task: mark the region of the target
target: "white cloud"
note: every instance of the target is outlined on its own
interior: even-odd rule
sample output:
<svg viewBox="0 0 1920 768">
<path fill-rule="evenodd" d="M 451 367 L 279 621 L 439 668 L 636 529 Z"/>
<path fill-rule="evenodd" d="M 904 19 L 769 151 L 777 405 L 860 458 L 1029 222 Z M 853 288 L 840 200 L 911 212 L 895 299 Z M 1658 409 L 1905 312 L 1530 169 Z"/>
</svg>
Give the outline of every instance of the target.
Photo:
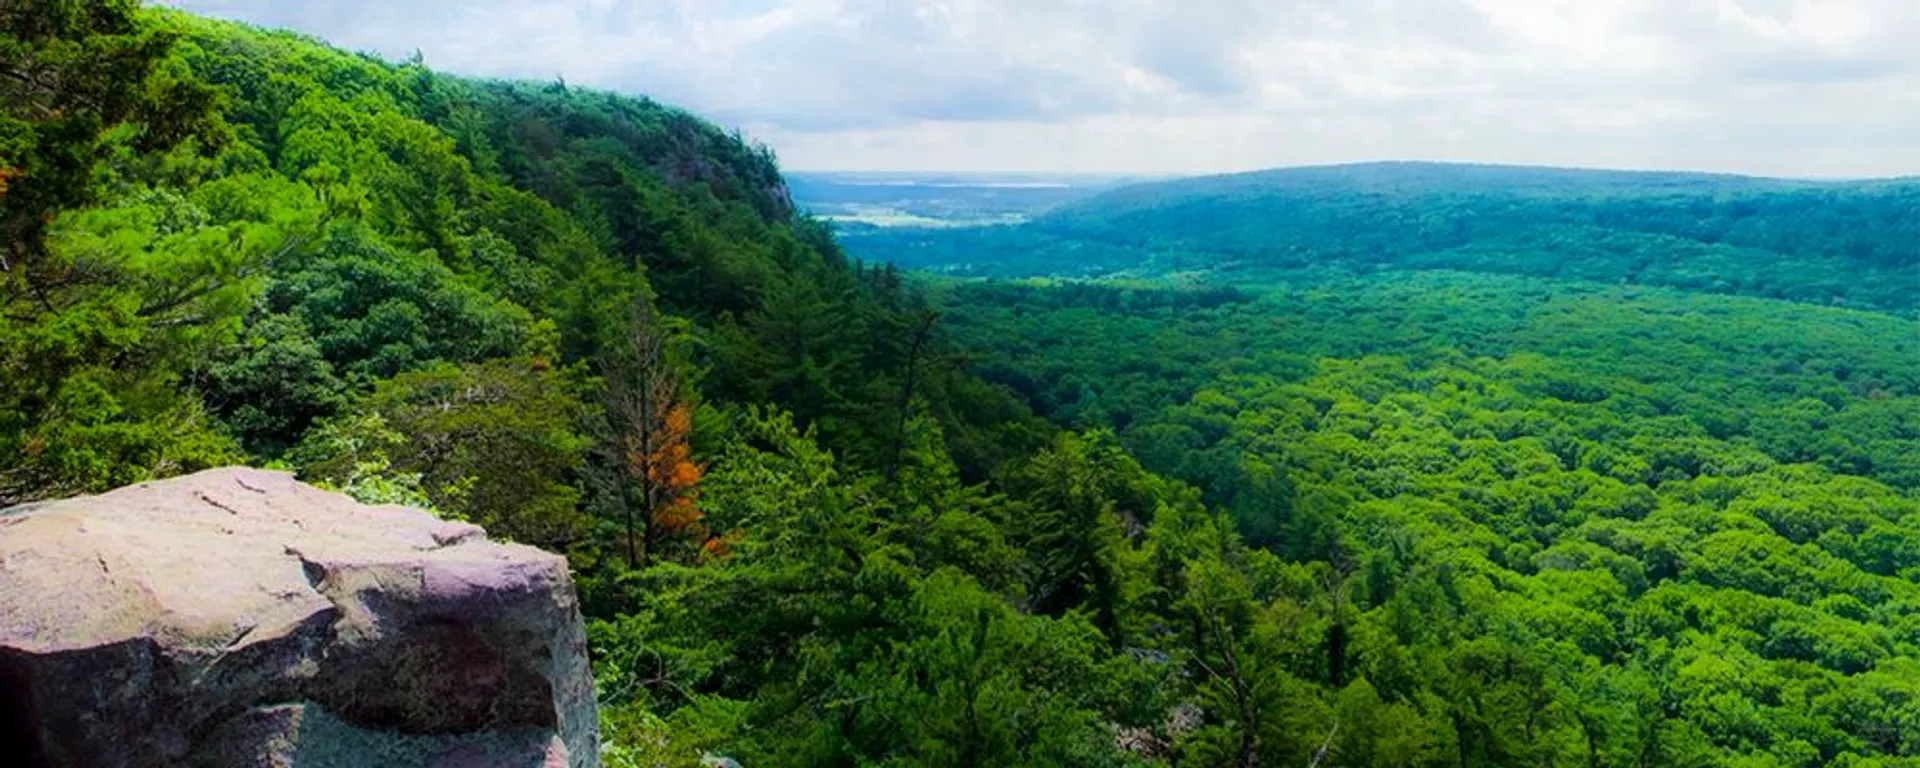
<svg viewBox="0 0 1920 768">
<path fill-rule="evenodd" d="M 1920 3 L 1913 0 L 841 0 L 507 0 L 292 3 L 238 0 L 176 0 L 188 9 L 305 30 L 349 47 L 400 55 L 419 49 L 435 67 L 473 74 L 549 78 L 649 95 L 731 122 L 774 146 L 790 166 L 815 168 L 1032 169 L 1185 172 L 1385 157 L 1696 169 L 1821 176 L 1920 173 Z"/>
</svg>

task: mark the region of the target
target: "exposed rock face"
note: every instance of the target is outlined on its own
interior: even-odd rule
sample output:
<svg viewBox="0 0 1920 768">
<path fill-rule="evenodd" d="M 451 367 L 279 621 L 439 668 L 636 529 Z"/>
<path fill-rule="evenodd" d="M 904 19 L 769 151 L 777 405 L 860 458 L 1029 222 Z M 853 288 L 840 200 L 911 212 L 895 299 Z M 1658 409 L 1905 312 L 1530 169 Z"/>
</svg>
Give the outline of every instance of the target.
<svg viewBox="0 0 1920 768">
<path fill-rule="evenodd" d="M 399 507 L 372 507 L 299 483 L 286 474 L 248 469 L 221 469 L 79 498 L 0 511 L 0 764 L 35 766 L 541 766 L 587 768 L 598 765 L 596 712 L 581 619 L 564 559 L 529 547 L 491 542 L 479 528 Z"/>
</svg>

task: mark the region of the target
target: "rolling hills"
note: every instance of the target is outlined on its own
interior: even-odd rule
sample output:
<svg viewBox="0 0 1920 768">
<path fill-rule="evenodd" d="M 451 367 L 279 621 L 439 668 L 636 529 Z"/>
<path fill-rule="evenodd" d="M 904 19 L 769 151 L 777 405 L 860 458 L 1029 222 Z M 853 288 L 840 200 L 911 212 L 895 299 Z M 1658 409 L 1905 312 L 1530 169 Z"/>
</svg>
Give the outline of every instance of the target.
<svg viewBox="0 0 1920 768">
<path fill-rule="evenodd" d="M 1920 304 L 1920 179 L 1824 182 L 1702 174 L 1409 163 L 1379 163 L 1290 169 L 1130 185 L 1057 207 L 1023 225 L 948 231 L 897 229 L 848 233 L 847 245 L 856 256 L 966 275 L 1144 276 L 1198 272 L 1231 281 L 1265 270 L 1328 268 L 1344 270 L 1447 269 L 1662 286 L 1913 314 Z"/>
<path fill-rule="evenodd" d="M 1296 169 L 1022 197 L 1019 226 L 841 229 L 806 215 L 771 150 L 670 104 L 550 82 L 481 80 L 335 49 L 315 39 L 115 1 L 24 0 L 41 23 L 0 28 L 0 71 L 48 69 L 41 78 L 0 78 L 0 231 L 0 506 L 78 494 L 236 463 L 280 468 L 368 503 L 416 506 L 564 556 L 579 586 L 608 766 L 1217 766 L 1911 768 L 1920 755 L 1920 323 L 1915 317 L 1916 183 L 1783 181 L 1707 175 L 1405 164 Z M 975 177 L 959 208 L 1000 204 Z M 893 205 L 896 192 L 854 185 L 865 202 Z"/>
</svg>

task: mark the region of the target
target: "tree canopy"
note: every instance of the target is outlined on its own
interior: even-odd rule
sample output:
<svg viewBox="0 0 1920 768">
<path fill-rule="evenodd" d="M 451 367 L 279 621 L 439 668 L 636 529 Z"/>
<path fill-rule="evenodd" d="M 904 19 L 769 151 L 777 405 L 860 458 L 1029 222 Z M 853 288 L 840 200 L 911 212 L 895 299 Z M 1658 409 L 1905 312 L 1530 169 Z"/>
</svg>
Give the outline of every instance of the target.
<svg viewBox="0 0 1920 768">
<path fill-rule="evenodd" d="M 0 230 L 8 240 L 0 319 L 0 507 L 235 462 L 277 466 L 365 501 L 417 505 L 568 556 L 586 614 L 611 766 L 696 766 L 718 754 L 752 766 L 1905 766 L 1920 761 L 1920 331 L 1901 285 L 1917 265 L 1912 185 L 1785 184 L 1713 177 L 1411 167 L 1308 172 L 1119 189 L 1018 228 L 859 235 L 859 252 L 909 264 L 997 264 L 1037 280 L 941 279 L 849 257 L 829 226 L 795 211 L 772 151 L 678 108 L 555 83 L 473 80 L 327 47 L 312 39 L 120 2 L 0 2 Z"/>
</svg>

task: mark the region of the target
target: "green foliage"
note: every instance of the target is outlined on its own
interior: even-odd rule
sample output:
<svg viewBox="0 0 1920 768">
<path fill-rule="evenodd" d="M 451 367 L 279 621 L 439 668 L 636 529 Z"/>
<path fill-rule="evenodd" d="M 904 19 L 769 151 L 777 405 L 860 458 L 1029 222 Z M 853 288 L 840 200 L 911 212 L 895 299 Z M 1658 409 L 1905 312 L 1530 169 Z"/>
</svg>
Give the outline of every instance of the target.
<svg viewBox="0 0 1920 768">
<path fill-rule="evenodd" d="M 1077 259 L 1075 271 L 1202 269 L 1208 280 L 936 282 L 849 260 L 823 224 L 796 216 L 770 151 L 653 101 L 547 84 L 466 80 L 174 11 L 43 1 L 0 4 L 0 74 L 45 64 L 72 86 L 16 93 L 0 111 L 0 163 L 11 264 L 0 325 L 0 506 L 239 461 L 273 462 L 367 502 L 424 506 L 570 557 L 587 617 L 611 766 L 692 766 L 719 754 L 750 765 L 1901 766 L 1920 755 L 1920 332 L 1900 282 L 1913 276 L 1911 184 L 1837 185 L 1705 177 L 1411 166 L 1309 171 L 1122 189 L 1020 228 L 860 236 L 863 249 L 912 244 L 901 258 Z M 636 489 L 666 489 L 678 536 L 666 557 L 623 556 Z M 655 346 L 636 345 L 635 317 L 657 319 Z M 47 120 L 43 106 L 97 104 Z"/>
<path fill-rule="evenodd" d="M 346 374 L 378 379 L 439 361 L 470 362 L 516 354 L 526 345 L 532 319 L 524 309 L 474 287 L 428 253 L 407 254 L 393 250 L 364 227 L 336 226 L 303 257 L 283 265 L 268 289 L 264 304 L 269 312 L 291 316 L 306 324 L 323 358 Z"/>
<path fill-rule="evenodd" d="M 204 403 L 189 391 L 206 356 L 232 342 L 242 328 L 239 316 L 259 289 L 261 272 L 277 254 L 295 244 L 315 211 L 296 207 L 269 217 L 215 217 L 219 187 L 199 196 L 142 186 L 134 188 L 116 205 L 69 214 L 56 220 L 56 237 L 41 266 L 57 265 L 64 278 L 36 286 L 33 301 L 13 302 L 0 318 L 0 367 L 8 372 L 8 384 L 0 398 L 0 501 L 85 492 L 236 460 L 240 454 L 213 428 Z"/>
<path fill-rule="evenodd" d="M 1119 618 L 1128 593 L 1122 561 L 1125 549 L 1122 519 L 1136 524 L 1151 517 L 1152 498 L 1126 498 L 1128 474 L 1142 473 L 1108 436 L 1098 434 L 1089 440 L 1070 434 L 1061 436 L 1052 446 L 1036 455 L 1015 483 L 1030 504 L 1023 519 L 1013 523 L 1033 565 L 1028 591 L 1036 611 L 1057 616 L 1080 606 L 1092 611 L 1093 622 L 1117 644 L 1127 639 Z"/>
<path fill-rule="evenodd" d="M 953 571 L 938 571 L 918 583 L 912 595 L 890 610 L 904 635 L 871 660 L 861 663 L 846 685 L 848 715 L 855 721 L 862 753 L 894 756 L 884 763 L 936 766 L 1007 765 L 1092 765 L 1115 762 L 1097 711 L 1101 634 L 1086 622 L 1058 622 L 1016 614 L 1007 604 Z"/>
<path fill-rule="evenodd" d="M 586 543 L 589 527 L 577 478 L 589 444 L 581 432 L 585 415 L 577 376 L 524 359 L 501 359 L 461 368 L 448 364 L 405 373 L 384 381 L 345 410 L 340 422 L 330 423 L 290 456 L 303 475 L 346 487 L 368 472 L 363 451 L 372 446 L 392 472 L 415 478 L 432 507 L 482 525 L 497 535 L 561 551 Z"/>
<path fill-rule="evenodd" d="M 138 13 L 138 0 L 9 0 L 0 6 L 0 238 L 5 244 L 0 263 L 7 308 L 26 293 L 37 293 L 46 282 L 59 280 L 61 269 L 43 263 L 48 225 L 59 212 L 96 202 L 102 190 L 94 178 L 95 164 L 124 147 L 150 152 L 165 150 L 190 138 L 219 139 L 213 90 L 164 58 L 177 33 Z"/>
<path fill-rule="evenodd" d="M 1207 273 L 1232 281 L 1266 281 L 1273 271 L 1331 267 L 1363 274 L 1380 270 L 1455 270 L 1662 287 L 1912 313 L 1920 309 L 1911 286 L 1919 281 L 1920 181 L 1815 182 L 1662 172 L 1626 172 L 1418 163 L 1372 163 L 1277 170 L 1131 185 L 1062 206 L 1024 225 L 960 230 L 877 229 L 848 232 L 849 247 L 860 256 L 979 276 L 1124 276 Z"/>
<path fill-rule="evenodd" d="M 1907 755 L 1880 732 L 1821 703 L 1915 657 L 1909 614 L 1919 597 L 1905 551 L 1919 502 L 1905 458 L 1920 444 L 1899 416 L 1917 400 L 1913 320 L 1775 302 L 1454 273 L 1383 273 L 1361 279 L 1310 271 L 1235 301 L 1209 306 L 1118 301 L 1135 287 L 948 282 L 940 294 L 963 342 L 999 353 L 982 367 L 1056 419 L 1081 419 L 1094 406 L 1146 466 L 1198 484 L 1247 538 L 1308 569 L 1253 557 L 1158 520 L 1149 531 L 1150 567 L 1163 598 L 1141 601 L 1180 626 L 1206 719 L 1179 743 L 1181 757 L 1203 764 L 1306 763 L 1324 743 L 1332 761 L 1376 765 L 1651 765 L 1820 764 L 1847 755 Z M 1884 724 L 1904 717 L 1895 704 L 1867 719 Z"/>
<path fill-rule="evenodd" d="M 294 456 L 296 461 L 327 466 L 326 476 L 310 476 L 310 480 L 320 487 L 336 490 L 364 504 L 395 504 L 431 510 L 434 504 L 421 487 L 421 472 L 401 472 L 394 467 L 391 453 L 406 442 L 406 437 L 394 430 L 379 413 L 369 412 L 329 420 L 314 428 Z"/>
</svg>

